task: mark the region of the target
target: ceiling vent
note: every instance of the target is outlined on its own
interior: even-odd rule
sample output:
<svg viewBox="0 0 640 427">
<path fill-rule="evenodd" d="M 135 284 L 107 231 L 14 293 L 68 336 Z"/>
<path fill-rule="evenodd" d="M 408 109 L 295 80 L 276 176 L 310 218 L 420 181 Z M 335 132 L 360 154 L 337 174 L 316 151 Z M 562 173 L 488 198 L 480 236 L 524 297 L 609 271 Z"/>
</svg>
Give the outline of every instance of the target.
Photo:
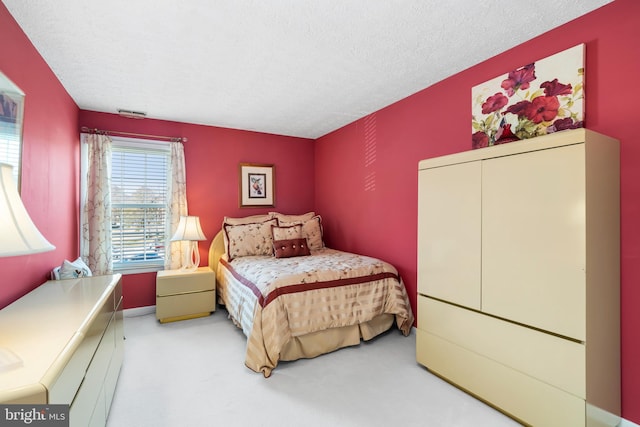
<svg viewBox="0 0 640 427">
<path fill-rule="evenodd" d="M 142 112 L 126 110 L 122 109 L 118 109 L 118 114 L 123 117 L 130 118 L 139 119 L 143 119 L 146 117 L 146 113 Z"/>
</svg>

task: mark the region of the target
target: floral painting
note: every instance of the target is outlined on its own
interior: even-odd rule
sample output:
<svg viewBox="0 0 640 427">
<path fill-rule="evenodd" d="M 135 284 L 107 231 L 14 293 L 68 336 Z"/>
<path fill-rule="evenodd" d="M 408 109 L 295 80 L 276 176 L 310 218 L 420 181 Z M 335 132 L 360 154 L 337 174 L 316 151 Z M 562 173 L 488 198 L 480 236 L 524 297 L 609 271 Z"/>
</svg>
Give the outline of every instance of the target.
<svg viewBox="0 0 640 427">
<path fill-rule="evenodd" d="M 559 131 L 584 127 L 584 43 L 554 55 L 511 71 L 506 74 L 474 87 L 472 91 L 472 148 L 476 149 L 539 136 Z"/>
<path fill-rule="evenodd" d="M 248 179 L 249 181 L 248 196 L 250 199 L 261 198 L 266 198 L 266 193 L 265 188 L 266 174 L 249 174 Z"/>
</svg>

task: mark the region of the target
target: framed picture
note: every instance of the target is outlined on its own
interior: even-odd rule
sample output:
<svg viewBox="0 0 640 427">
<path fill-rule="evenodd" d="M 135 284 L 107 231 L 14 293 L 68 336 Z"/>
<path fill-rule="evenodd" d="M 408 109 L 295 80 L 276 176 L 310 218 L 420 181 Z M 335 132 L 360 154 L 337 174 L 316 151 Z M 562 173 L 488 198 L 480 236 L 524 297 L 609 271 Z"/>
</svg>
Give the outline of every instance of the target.
<svg viewBox="0 0 640 427">
<path fill-rule="evenodd" d="M 239 189 L 240 207 L 275 207 L 274 182 L 274 165 L 257 164 L 249 163 L 240 163 L 239 168 Z"/>
</svg>

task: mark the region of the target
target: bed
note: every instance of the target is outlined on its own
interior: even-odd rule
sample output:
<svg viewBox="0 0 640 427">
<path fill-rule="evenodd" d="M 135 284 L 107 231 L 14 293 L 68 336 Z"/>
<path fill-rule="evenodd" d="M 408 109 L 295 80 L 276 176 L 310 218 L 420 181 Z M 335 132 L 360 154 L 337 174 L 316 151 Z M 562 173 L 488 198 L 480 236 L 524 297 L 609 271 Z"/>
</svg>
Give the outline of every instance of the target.
<svg viewBox="0 0 640 427">
<path fill-rule="evenodd" d="M 361 340 L 369 340 L 392 328 L 394 324 L 405 336 L 409 335 L 414 319 L 404 285 L 397 271 L 392 265 L 378 259 L 335 250 L 325 247 L 322 237 L 321 217 L 312 212 L 302 215 L 285 215 L 273 213 L 242 218 L 225 218 L 222 228 L 212 241 L 209 251 L 209 267 L 216 272 L 218 302 L 225 306 L 233 323 L 248 337 L 244 365 L 268 378 L 279 362 L 315 357 L 344 347 L 358 345 Z"/>
</svg>

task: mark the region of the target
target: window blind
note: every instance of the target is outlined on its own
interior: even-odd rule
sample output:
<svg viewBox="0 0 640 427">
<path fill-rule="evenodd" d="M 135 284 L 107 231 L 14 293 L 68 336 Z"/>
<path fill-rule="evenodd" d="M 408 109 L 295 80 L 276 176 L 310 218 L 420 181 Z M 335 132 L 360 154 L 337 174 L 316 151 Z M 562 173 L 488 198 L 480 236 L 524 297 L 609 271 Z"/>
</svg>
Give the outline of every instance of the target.
<svg viewBox="0 0 640 427">
<path fill-rule="evenodd" d="M 13 175 L 14 181 L 17 185 L 19 182 L 19 176 L 20 156 L 21 152 L 20 147 L 20 131 L 18 127 L 21 123 L 17 123 L 0 120 L 0 162 L 9 164 L 13 166 Z"/>
<path fill-rule="evenodd" d="M 166 235 L 168 174 L 169 157 L 168 144 L 155 142 L 148 144 L 125 142 L 114 138 L 112 149 L 112 176 L 111 189 L 112 211 L 112 240 L 114 269 L 147 268 L 164 264 Z"/>
</svg>

